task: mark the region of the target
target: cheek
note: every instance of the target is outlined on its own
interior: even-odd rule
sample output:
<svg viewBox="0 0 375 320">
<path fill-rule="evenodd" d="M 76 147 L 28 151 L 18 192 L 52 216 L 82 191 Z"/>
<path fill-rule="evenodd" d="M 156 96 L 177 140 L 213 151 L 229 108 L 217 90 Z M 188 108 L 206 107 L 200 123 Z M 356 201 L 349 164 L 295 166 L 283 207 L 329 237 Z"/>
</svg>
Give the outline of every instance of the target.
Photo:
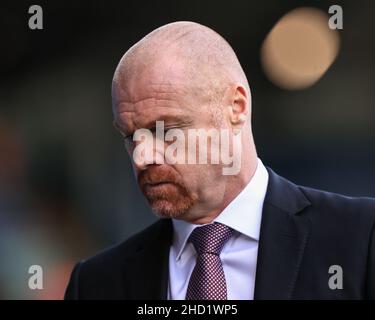
<svg viewBox="0 0 375 320">
<path fill-rule="evenodd" d="M 199 165 L 185 164 L 179 164 L 173 166 L 174 170 L 176 170 L 179 174 L 182 180 L 185 185 L 189 190 L 190 191 L 197 191 L 202 175 L 198 167 L 200 167 Z"/>
<path fill-rule="evenodd" d="M 187 188 L 191 191 L 199 193 L 209 191 L 205 189 L 211 188 L 213 184 L 214 186 L 221 179 L 222 175 L 221 167 L 218 165 L 204 165 L 189 164 L 181 165 L 175 166 L 175 168 L 180 174 Z"/>
</svg>

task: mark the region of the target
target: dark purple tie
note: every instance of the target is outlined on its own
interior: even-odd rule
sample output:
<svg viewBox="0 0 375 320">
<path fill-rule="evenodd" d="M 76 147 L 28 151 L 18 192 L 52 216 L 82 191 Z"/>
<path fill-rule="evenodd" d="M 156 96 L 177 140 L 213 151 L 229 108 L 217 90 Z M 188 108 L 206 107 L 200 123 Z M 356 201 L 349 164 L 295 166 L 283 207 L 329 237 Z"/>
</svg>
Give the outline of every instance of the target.
<svg viewBox="0 0 375 320">
<path fill-rule="evenodd" d="M 194 245 L 197 255 L 196 264 L 191 275 L 188 286 L 186 296 L 186 300 L 227 300 L 227 287 L 224 272 L 220 258 L 220 254 L 223 247 L 232 235 L 234 230 L 220 223 L 215 223 L 195 228 L 188 239 Z"/>
</svg>

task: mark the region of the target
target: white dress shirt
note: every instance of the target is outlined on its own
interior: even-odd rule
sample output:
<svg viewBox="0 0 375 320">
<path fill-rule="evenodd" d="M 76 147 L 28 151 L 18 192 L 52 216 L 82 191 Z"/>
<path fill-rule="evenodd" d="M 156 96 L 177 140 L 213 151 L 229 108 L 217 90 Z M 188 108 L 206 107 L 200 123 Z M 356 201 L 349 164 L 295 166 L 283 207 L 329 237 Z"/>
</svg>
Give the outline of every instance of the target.
<svg viewBox="0 0 375 320">
<path fill-rule="evenodd" d="M 251 180 L 235 199 L 226 207 L 213 222 L 219 222 L 228 226 L 235 230 L 233 235 L 224 246 L 220 255 L 226 280 L 227 288 L 227 299 L 252 300 L 254 296 L 254 292 L 258 247 L 261 220 L 264 200 L 266 193 L 268 182 L 268 172 L 259 158 L 257 168 Z M 196 260 L 196 252 L 192 244 L 187 241 L 192 231 L 197 227 L 203 225 L 196 225 L 180 220 L 172 219 L 173 225 L 173 240 L 169 256 L 169 276 L 168 299 L 173 300 L 181 300 L 185 299 L 187 289 L 191 274 L 194 268 Z"/>
</svg>

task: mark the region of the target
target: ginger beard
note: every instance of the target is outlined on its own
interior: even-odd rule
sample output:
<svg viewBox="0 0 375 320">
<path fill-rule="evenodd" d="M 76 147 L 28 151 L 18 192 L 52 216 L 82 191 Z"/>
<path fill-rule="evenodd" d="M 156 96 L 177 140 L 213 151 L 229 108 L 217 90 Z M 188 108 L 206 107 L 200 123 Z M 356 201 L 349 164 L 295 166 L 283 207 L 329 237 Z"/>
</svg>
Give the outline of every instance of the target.
<svg viewBox="0 0 375 320">
<path fill-rule="evenodd" d="M 174 170 L 172 168 L 165 165 L 161 165 L 159 166 L 151 166 L 144 170 L 139 172 L 138 177 L 138 182 L 142 191 L 149 203 L 152 209 L 156 215 L 162 218 L 177 218 L 188 212 L 198 200 L 197 196 L 190 192 L 184 183 L 181 176 Z"/>
</svg>

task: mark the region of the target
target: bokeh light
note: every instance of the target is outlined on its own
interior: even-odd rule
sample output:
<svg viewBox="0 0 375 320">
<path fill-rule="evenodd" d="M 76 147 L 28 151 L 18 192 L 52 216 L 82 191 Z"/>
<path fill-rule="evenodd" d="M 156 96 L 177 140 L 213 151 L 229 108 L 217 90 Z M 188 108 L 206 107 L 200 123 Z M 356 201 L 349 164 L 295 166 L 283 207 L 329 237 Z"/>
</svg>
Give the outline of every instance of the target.
<svg viewBox="0 0 375 320">
<path fill-rule="evenodd" d="M 261 50 L 261 58 L 263 69 L 270 80 L 276 85 L 282 88 L 292 90 L 307 88 L 317 82 L 324 74 L 335 60 L 339 51 L 340 43 L 340 39 L 337 30 L 331 30 L 328 25 L 329 15 L 323 11 L 315 8 L 305 7 L 292 10 L 281 18 L 275 25 L 264 40 Z"/>
</svg>

